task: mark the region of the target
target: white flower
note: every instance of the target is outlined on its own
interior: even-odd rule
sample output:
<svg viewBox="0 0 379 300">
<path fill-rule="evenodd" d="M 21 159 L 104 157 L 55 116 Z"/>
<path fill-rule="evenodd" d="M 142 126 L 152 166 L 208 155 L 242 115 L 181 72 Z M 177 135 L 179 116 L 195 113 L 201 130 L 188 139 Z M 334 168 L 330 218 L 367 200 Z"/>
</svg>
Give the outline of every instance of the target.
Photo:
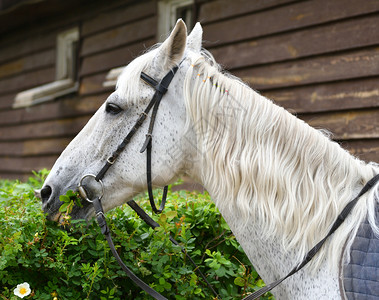
<svg viewBox="0 0 379 300">
<path fill-rule="evenodd" d="M 14 295 L 19 296 L 17 297 L 23 298 L 31 293 L 30 285 L 26 282 L 25 282 L 21 284 L 18 284 L 16 288 L 14 290 Z"/>
</svg>

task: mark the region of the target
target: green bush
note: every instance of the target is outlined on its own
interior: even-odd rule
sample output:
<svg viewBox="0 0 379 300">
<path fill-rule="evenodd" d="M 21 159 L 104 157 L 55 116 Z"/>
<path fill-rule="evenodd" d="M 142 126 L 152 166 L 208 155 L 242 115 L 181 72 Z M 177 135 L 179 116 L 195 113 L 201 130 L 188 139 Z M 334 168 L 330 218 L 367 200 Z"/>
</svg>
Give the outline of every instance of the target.
<svg viewBox="0 0 379 300">
<path fill-rule="evenodd" d="M 0 299 L 18 299 L 13 292 L 18 283 L 28 282 L 32 293 L 25 299 L 151 299 L 133 283 L 121 269 L 113 257 L 107 244 L 95 222 L 73 221 L 69 230 L 64 230 L 55 223 L 47 221 L 41 209 L 40 201 L 34 196 L 34 189 L 40 187 L 48 171 L 42 171 L 25 183 L 14 181 L 0 181 Z M 106 214 L 115 244 L 122 258 L 134 273 L 169 299 L 214 299 L 212 292 L 205 285 L 179 247 L 172 244 L 169 239 L 169 232 L 184 247 L 200 267 L 222 299 L 241 299 L 249 293 L 255 290 L 263 284 L 208 195 L 181 191 L 169 194 L 164 214 L 152 217 L 162 226 L 154 230 L 149 227 L 126 205 L 117 208 Z M 141 198 L 135 200 L 151 214 L 148 202 Z M 264 299 L 273 299 L 269 293 Z"/>
</svg>

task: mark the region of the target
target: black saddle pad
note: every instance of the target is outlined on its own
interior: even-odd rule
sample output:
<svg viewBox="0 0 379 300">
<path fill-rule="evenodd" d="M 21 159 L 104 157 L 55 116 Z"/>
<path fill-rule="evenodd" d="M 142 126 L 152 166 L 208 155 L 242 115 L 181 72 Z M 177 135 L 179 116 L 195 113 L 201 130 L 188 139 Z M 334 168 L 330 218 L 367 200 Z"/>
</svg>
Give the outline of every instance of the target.
<svg viewBox="0 0 379 300">
<path fill-rule="evenodd" d="M 350 263 L 343 266 L 343 280 L 346 296 L 348 300 L 379 300 L 379 239 L 374 234 L 367 220 L 366 220 L 359 227 L 356 238 L 355 238 L 350 251 L 351 257 Z M 379 216 L 379 208 L 377 204 L 376 210 L 377 219 Z"/>
</svg>

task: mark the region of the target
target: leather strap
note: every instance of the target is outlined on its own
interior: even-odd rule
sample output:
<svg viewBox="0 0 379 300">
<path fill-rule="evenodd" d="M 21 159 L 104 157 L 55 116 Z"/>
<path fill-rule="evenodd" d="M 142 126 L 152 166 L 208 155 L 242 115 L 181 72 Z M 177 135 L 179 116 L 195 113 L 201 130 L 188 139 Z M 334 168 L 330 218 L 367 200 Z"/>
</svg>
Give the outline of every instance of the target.
<svg viewBox="0 0 379 300">
<path fill-rule="evenodd" d="M 291 270 L 287 275 L 280 279 L 267 285 L 264 287 L 246 297 L 242 300 L 252 300 L 257 299 L 261 296 L 270 291 L 286 279 L 299 271 L 308 264 L 321 248 L 325 242 L 339 227 L 345 220 L 357 203 L 361 196 L 371 189 L 374 185 L 378 183 L 379 179 L 379 173 L 366 183 L 366 184 L 355 198 L 348 203 L 338 216 L 327 235 L 309 251 L 303 261 L 298 266 Z"/>
<path fill-rule="evenodd" d="M 107 160 L 105 164 L 98 174 L 97 173 L 96 180 L 98 181 L 102 179 L 108 170 L 114 163 L 121 153 L 125 148 L 128 144 L 136 132 L 142 125 L 148 114 L 154 103 L 152 98 L 149 104 L 144 111 L 140 116 L 135 124 L 124 139 L 113 153 Z"/>
<path fill-rule="evenodd" d="M 110 231 L 106 221 L 103 209 L 100 200 L 97 196 L 93 201 L 97 221 L 102 233 L 105 237 L 107 241 L 113 255 L 116 259 L 118 263 L 132 281 L 143 290 L 147 293 L 153 297 L 158 300 L 166 300 L 168 299 L 157 292 L 144 282 L 137 276 L 125 265 L 117 252 L 110 234 Z"/>
<path fill-rule="evenodd" d="M 147 157 L 146 161 L 147 177 L 147 183 L 149 199 L 151 207 L 154 213 L 158 214 L 162 212 L 165 206 L 167 195 L 168 187 L 166 186 L 164 187 L 161 202 L 159 209 L 156 207 L 154 198 L 153 193 L 152 182 L 151 159 L 151 153 L 153 134 L 153 130 L 159 106 L 161 101 L 178 69 L 176 65 L 159 83 L 154 79 L 145 73 L 141 73 L 141 79 L 151 86 L 155 89 L 155 93 L 152 99 L 155 99 L 151 117 L 149 126 L 145 141 L 140 151 L 142 154 L 146 149 Z"/>
<path fill-rule="evenodd" d="M 97 181 L 102 180 L 108 170 L 114 163 L 121 153 L 129 143 L 131 139 L 139 128 L 140 128 L 147 117 L 151 109 L 158 103 L 156 110 L 158 109 L 159 103 L 163 96 L 167 91 L 169 85 L 178 69 L 178 66 L 176 66 L 165 75 L 163 79 L 159 82 L 155 80 L 146 74 L 142 72 L 141 77 L 144 81 L 153 87 L 156 91 L 153 97 L 149 103 L 132 128 L 124 139 L 117 148 L 107 160 L 105 164 L 99 172 L 96 177 Z M 149 128 L 150 136 L 152 131 L 154 124 L 156 113 L 156 111 L 150 122 Z M 146 140 L 144 144 L 147 144 Z"/>
<path fill-rule="evenodd" d="M 148 144 L 147 149 L 147 183 L 149 199 L 151 207 L 154 213 L 158 214 L 162 212 L 164 209 L 166 203 L 168 190 L 168 186 L 163 187 L 163 193 L 160 206 L 159 205 L 159 209 L 156 207 L 153 192 L 152 184 L 151 157 L 151 151 L 152 147 L 151 144 L 151 140 Z"/>
<path fill-rule="evenodd" d="M 152 209 L 156 212 L 161 212 L 163 209 L 166 201 L 167 191 L 167 187 L 165 187 L 160 209 L 156 209 L 152 194 L 151 173 L 151 144 L 152 132 L 159 104 L 163 96 L 167 91 L 169 85 L 179 67 L 175 67 L 158 83 L 157 81 L 144 73 L 141 74 L 141 78 L 154 87 L 156 91 L 153 97 L 130 131 L 117 148 L 107 160 L 105 164 L 96 176 L 94 180 L 98 181 L 102 180 L 106 173 L 129 143 L 131 139 L 139 128 L 140 128 L 147 117 L 150 110 L 154 107 L 147 136 L 151 137 L 145 141 L 147 152 L 147 177 L 150 202 L 152 205 Z M 168 300 L 153 289 L 136 276 L 123 262 L 116 250 L 111 237 L 109 228 L 106 221 L 100 198 L 96 198 L 92 202 L 94 206 L 97 221 L 102 233 L 107 240 L 112 253 L 121 267 L 134 282 L 142 289 L 157 300 Z M 153 223 L 152 222 L 150 226 L 160 225 Z"/>
<path fill-rule="evenodd" d="M 97 221 L 102 233 L 105 237 L 113 255 L 116 259 L 118 263 L 132 281 L 147 293 L 153 297 L 158 300 L 162 300 L 167 299 L 149 286 L 144 282 L 129 269 L 124 263 L 117 252 L 112 239 L 109 228 L 107 224 L 102 206 L 101 201 L 97 196 L 92 202 L 94 206 Z M 127 203 L 138 215 L 141 219 L 153 229 L 160 226 L 160 225 L 151 218 L 133 199 Z M 170 235 L 170 241 L 174 244 L 181 247 L 181 250 L 187 257 L 193 265 L 205 282 L 215 295 L 217 300 L 218 295 L 199 268 L 184 248 Z"/>
</svg>

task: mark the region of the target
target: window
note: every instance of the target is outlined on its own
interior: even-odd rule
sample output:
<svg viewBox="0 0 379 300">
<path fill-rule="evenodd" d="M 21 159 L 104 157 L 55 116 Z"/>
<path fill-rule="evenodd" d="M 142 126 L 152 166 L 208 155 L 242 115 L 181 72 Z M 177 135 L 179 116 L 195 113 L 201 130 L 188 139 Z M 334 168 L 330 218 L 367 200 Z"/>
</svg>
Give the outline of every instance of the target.
<svg viewBox="0 0 379 300">
<path fill-rule="evenodd" d="M 194 0 L 159 0 L 158 3 L 158 29 L 157 36 L 159 42 L 163 42 L 169 33 L 173 28 L 179 18 L 182 18 L 186 24 L 188 29 L 191 29 L 193 26 L 193 8 Z M 108 87 L 113 87 L 116 85 L 118 76 L 120 75 L 124 67 L 119 67 L 110 70 L 107 75 L 105 81 L 103 82 L 103 86 Z"/>
<path fill-rule="evenodd" d="M 17 108 L 26 107 L 48 101 L 52 100 L 64 95 L 78 91 L 78 84 L 76 76 L 77 66 L 79 33 L 78 28 L 73 28 L 58 35 L 57 37 L 56 74 L 56 80 L 52 82 L 27 90 L 21 92 L 16 95 L 14 105 L 13 103 L 13 108 Z"/>
<path fill-rule="evenodd" d="M 192 28 L 193 18 L 193 0 L 162 0 L 158 2 L 158 39 L 163 42 L 166 37 L 169 32 L 170 32 L 176 23 L 179 18 L 182 18 L 186 24 L 188 29 Z"/>
</svg>

